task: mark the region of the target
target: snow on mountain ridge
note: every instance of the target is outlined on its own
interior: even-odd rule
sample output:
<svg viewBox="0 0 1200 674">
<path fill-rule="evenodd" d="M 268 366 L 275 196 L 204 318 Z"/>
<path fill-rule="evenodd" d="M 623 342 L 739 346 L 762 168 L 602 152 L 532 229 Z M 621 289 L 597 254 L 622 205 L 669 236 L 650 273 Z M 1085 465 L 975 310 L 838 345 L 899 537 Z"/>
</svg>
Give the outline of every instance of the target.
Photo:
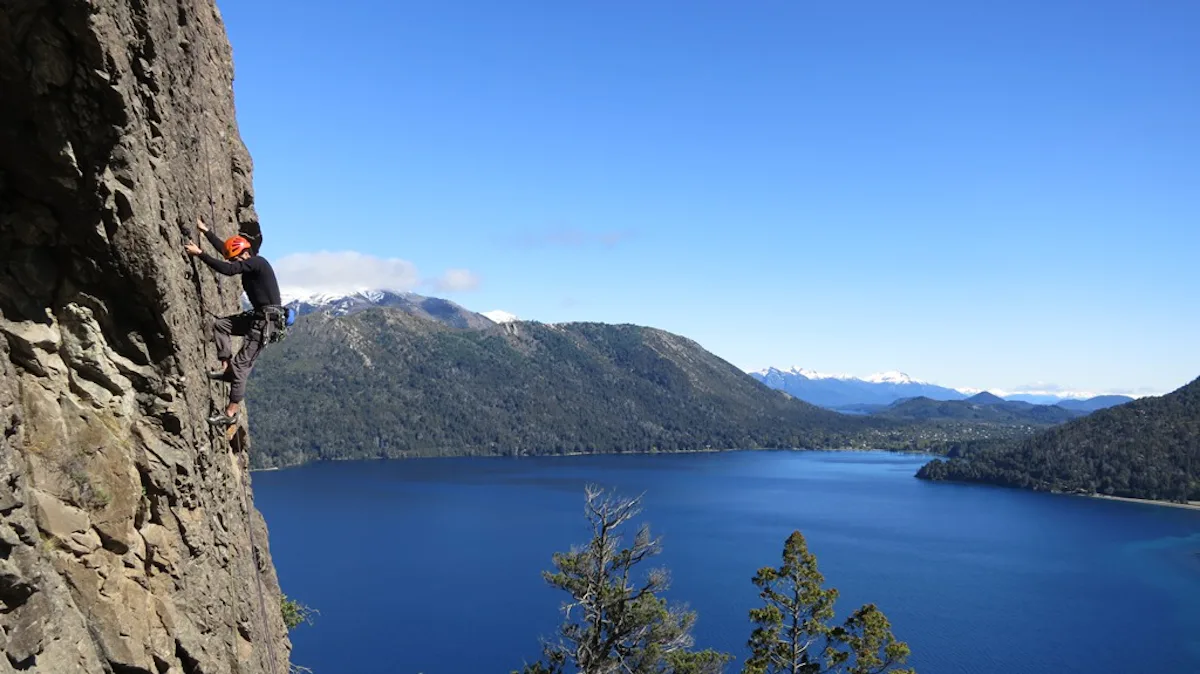
<svg viewBox="0 0 1200 674">
<path fill-rule="evenodd" d="M 870 375 L 862 380 L 871 383 L 912 384 L 929 384 L 929 382 L 915 379 L 905 373 L 897 371 L 886 371 L 888 372 L 877 373 Z"/>
<path fill-rule="evenodd" d="M 793 367 L 791 370 L 792 373 L 799 374 L 810 379 L 823 379 L 850 380 L 857 378 L 853 375 L 838 373 L 825 373 L 809 370 L 803 368 Z"/>
<path fill-rule="evenodd" d="M 921 396 L 939 400 L 961 399 L 966 396 L 952 389 L 918 381 L 903 373 L 896 371 L 876 373 L 865 378 L 849 375 L 829 375 L 793 366 L 789 371 L 772 368 L 749 374 L 769 387 L 785 391 L 795 397 L 810 403 L 836 409 L 856 405 L 887 405 L 900 398 Z"/>
<path fill-rule="evenodd" d="M 959 399 L 986 392 L 1008 400 L 1018 400 L 1040 404 L 1050 404 L 1070 400 L 1086 400 L 1103 396 L 1126 396 L 1137 399 L 1148 394 L 1117 391 L 1097 392 L 1076 390 L 1053 384 L 1036 384 L 1008 389 L 943 386 L 911 377 L 905 373 L 893 370 L 860 377 L 849 375 L 829 375 L 794 366 L 786 370 L 770 367 L 748 373 L 771 386 L 785 390 L 817 404 L 829 404 L 830 396 L 828 387 L 835 384 L 843 387 L 838 394 L 843 398 L 848 395 L 865 400 L 880 394 L 894 399 L 897 386 L 909 392 L 901 395 L 921 395 L 937 399 Z M 851 385 L 859 387 L 859 393 L 847 394 L 844 387 Z M 819 385 L 826 387 L 819 391 L 811 387 Z"/>
<path fill-rule="evenodd" d="M 772 367 L 764 368 L 756 371 L 756 374 L 767 376 L 773 371 L 786 375 L 797 375 L 814 380 L 832 379 L 841 380 L 852 380 L 857 378 L 855 376 L 847 374 L 838 374 L 822 373 L 794 366 L 788 369 L 784 370 Z"/>
<path fill-rule="evenodd" d="M 372 303 L 377 303 L 385 299 L 388 293 L 402 297 L 411 297 L 416 295 L 409 292 L 403 292 L 381 289 L 364 288 L 351 292 L 344 293 L 316 292 L 301 288 L 287 287 L 281 289 L 281 300 L 284 305 L 299 303 L 307 304 L 316 307 L 322 307 L 346 300 L 361 300 Z"/>
<path fill-rule="evenodd" d="M 496 323 L 503 323 L 519 321 L 519 317 L 509 312 L 501 310 L 493 310 L 491 311 L 482 312 L 482 315 Z"/>
<path fill-rule="evenodd" d="M 806 369 L 798 366 L 794 366 L 785 370 L 772 367 L 760 369 L 754 372 L 765 377 L 772 371 L 787 375 L 799 375 L 811 380 L 826 380 L 859 381 L 870 383 L 915 384 L 929 384 L 927 382 L 913 378 L 903 372 L 891 371 L 876 373 L 863 377 L 841 373 L 824 373 Z"/>
<path fill-rule="evenodd" d="M 826 379 L 848 380 L 856 378 L 852 375 L 837 373 L 824 373 L 806 369 L 801 367 L 793 366 L 788 370 L 784 371 L 785 373 L 803 376 L 809 379 L 817 380 Z"/>
<path fill-rule="evenodd" d="M 286 292 L 281 293 L 284 304 L 293 308 L 300 317 L 314 313 L 321 313 L 336 317 L 348 316 L 377 307 L 402 311 L 411 315 L 463 329 L 482 329 L 496 325 L 494 320 L 443 298 L 426 296 L 411 292 L 382 289 L 363 289 L 350 293 L 313 293 L 289 287 Z"/>
</svg>

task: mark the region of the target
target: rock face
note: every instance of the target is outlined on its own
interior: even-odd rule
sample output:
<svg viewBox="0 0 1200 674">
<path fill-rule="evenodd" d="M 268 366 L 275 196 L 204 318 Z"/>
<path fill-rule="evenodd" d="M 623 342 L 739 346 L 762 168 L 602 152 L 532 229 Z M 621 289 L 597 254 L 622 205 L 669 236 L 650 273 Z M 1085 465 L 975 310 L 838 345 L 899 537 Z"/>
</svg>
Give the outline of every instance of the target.
<svg viewBox="0 0 1200 674">
<path fill-rule="evenodd" d="M 237 231 L 262 242 L 253 203 L 251 161 L 237 133 L 232 90 L 232 55 L 219 12 L 210 0 L 3 0 L 0 8 L 0 369 L 0 672 L 160 674 L 285 673 L 290 651 L 264 522 L 253 505 L 247 468 L 248 439 L 243 427 L 230 439 L 205 421 L 223 403 L 227 388 L 204 377 L 216 356 L 205 329 L 209 315 L 237 312 L 240 285 L 215 275 L 181 251 L 199 215 L 215 214 L 215 229 L 223 238 Z"/>
</svg>

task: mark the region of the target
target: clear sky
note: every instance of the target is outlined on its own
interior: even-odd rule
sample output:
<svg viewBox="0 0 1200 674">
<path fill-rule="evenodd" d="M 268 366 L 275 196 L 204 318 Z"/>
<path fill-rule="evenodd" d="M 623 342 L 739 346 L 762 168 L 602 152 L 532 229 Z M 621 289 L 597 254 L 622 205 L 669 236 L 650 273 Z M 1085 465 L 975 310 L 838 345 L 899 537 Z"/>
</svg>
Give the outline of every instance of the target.
<svg viewBox="0 0 1200 674">
<path fill-rule="evenodd" d="M 445 297 L 475 311 L 502 310 L 543 322 L 582 320 L 649 325 L 685 335 L 739 367 L 793 366 L 863 375 L 893 368 L 943 385 L 1015 389 L 1041 382 L 1087 391 L 1167 392 L 1200 375 L 1200 305 L 1196 259 L 1200 244 L 1200 3 L 1194 0 L 914 1 L 654 0 L 341 0 L 218 0 L 234 49 L 238 124 L 255 162 L 256 203 L 265 231 L 264 254 L 279 264 L 284 285 L 320 290 L 379 285 Z"/>
</svg>

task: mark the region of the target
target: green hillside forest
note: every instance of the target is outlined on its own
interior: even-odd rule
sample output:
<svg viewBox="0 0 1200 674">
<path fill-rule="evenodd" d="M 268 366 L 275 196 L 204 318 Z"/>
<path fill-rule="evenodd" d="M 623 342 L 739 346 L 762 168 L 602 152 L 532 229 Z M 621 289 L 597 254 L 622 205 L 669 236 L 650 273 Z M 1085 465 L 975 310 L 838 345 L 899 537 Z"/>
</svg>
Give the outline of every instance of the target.
<svg viewBox="0 0 1200 674">
<path fill-rule="evenodd" d="M 1160 397 L 1145 398 L 1090 414 L 1019 441 L 993 442 L 946 460 L 936 459 L 921 468 L 917 476 L 924 479 L 987 483 L 1040 490 L 1174 501 L 1200 500 L 1200 483 L 1195 476 L 1200 467 L 1200 378 L 1175 391 Z"/>
</svg>

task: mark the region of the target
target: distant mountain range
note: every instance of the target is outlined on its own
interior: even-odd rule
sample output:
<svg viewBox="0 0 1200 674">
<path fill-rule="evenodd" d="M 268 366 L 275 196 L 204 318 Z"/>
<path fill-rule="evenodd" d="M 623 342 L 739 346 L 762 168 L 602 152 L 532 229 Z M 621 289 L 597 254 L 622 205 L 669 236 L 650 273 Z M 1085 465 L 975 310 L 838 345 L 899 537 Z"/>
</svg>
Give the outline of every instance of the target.
<svg viewBox="0 0 1200 674">
<path fill-rule="evenodd" d="M 1067 409 L 1091 412 L 1112 407 L 1130 402 L 1135 399 L 1128 396 L 1120 395 L 1102 395 L 1083 400 L 1073 399 L 1061 400 L 1054 404 L 1058 406 Z M 1011 396 L 1009 400 L 1018 400 L 1017 396 Z"/>
<path fill-rule="evenodd" d="M 967 395 L 956 390 L 913 379 L 907 375 L 897 372 L 880 373 L 863 379 L 846 375 L 829 375 L 798 368 L 788 370 L 768 369 L 748 373 L 769 387 L 784 391 L 795 397 L 815 405 L 833 409 L 865 405 L 888 405 L 900 399 L 922 397 L 938 400 L 966 399 Z"/>
<path fill-rule="evenodd" d="M 923 397 L 900 400 L 873 413 L 877 416 L 889 418 L 929 421 L 966 421 L 1010 424 L 1049 425 L 1059 424 L 1086 415 L 1091 411 L 1069 409 L 1056 405 L 1039 405 L 1021 401 L 1006 400 L 987 392 L 982 392 L 963 400 L 951 400 L 941 401 Z"/>
<path fill-rule="evenodd" d="M 765 384 L 809 403 L 847 413 L 860 414 L 877 413 L 884 407 L 909 398 L 924 398 L 934 401 L 948 401 L 965 400 L 981 392 L 950 388 L 915 379 L 901 372 L 885 372 L 862 378 L 849 375 L 827 374 L 794 367 L 785 371 L 772 367 L 748 373 Z M 1015 393 L 1002 397 L 987 393 L 998 401 L 1020 402 L 1038 405 L 1056 405 L 1061 408 L 1085 413 L 1134 401 L 1132 397 L 1120 395 L 1103 395 L 1083 399 L 1045 394 Z"/>
</svg>

